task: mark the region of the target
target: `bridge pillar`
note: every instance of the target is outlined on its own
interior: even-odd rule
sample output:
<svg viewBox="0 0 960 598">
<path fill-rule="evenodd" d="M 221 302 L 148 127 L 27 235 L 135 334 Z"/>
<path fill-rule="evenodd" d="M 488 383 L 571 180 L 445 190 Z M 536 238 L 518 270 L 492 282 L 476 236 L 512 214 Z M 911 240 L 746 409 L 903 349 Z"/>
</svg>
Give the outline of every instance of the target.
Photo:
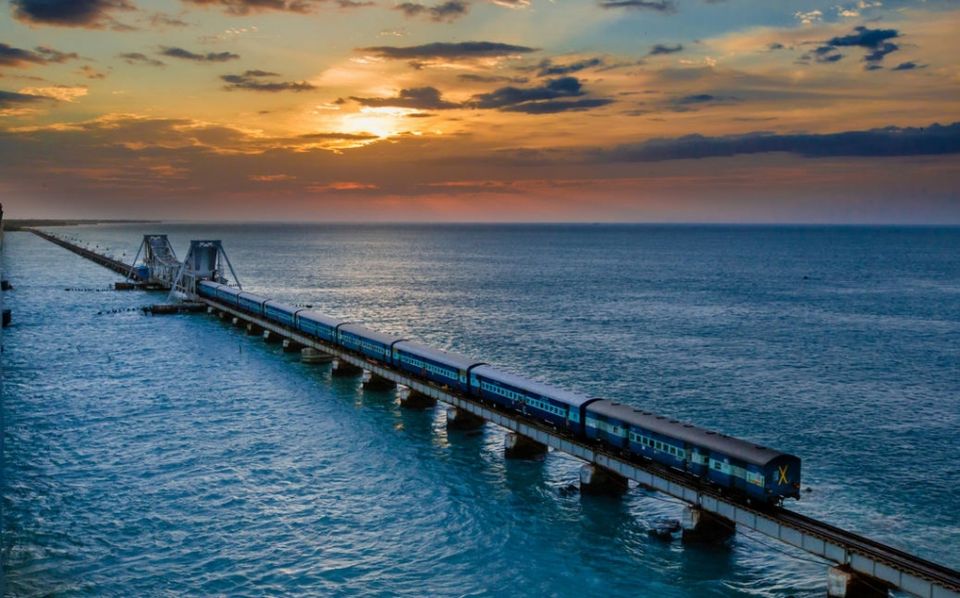
<svg viewBox="0 0 960 598">
<path fill-rule="evenodd" d="M 396 388 L 396 383 L 391 380 L 379 376 L 368 370 L 364 370 L 361 384 L 364 389 L 373 390 L 390 390 Z"/>
<path fill-rule="evenodd" d="M 485 421 L 480 417 L 457 407 L 451 406 L 446 409 L 446 424 L 448 428 L 458 430 L 473 430 L 481 428 Z"/>
<path fill-rule="evenodd" d="M 437 401 L 433 398 L 421 393 L 407 387 L 403 387 L 399 394 L 400 407 L 410 409 L 418 409 L 420 410 L 432 408 L 436 405 Z"/>
<path fill-rule="evenodd" d="M 700 543 L 718 543 L 728 540 L 735 532 L 735 523 L 728 519 L 694 506 L 689 506 L 684 508 L 681 522 L 683 542 Z"/>
<path fill-rule="evenodd" d="M 857 572 L 845 565 L 831 567 L 828 571 L 827 598 L 885 598 L 889 595 L 887 586 L 883 581 L 875 579 Z"/>
<path fill-rule="evenodd" d="M 335 377 L 347 377 L 359 375 L 363 372 L 362 368 L 351 364 L 341 359 L 337 358 L 333 362 L 331 373 Z"/>
<path fill-rule="evenodd" d="M 244 322 L 238 317 L 232 317 L 231 322 L 232 326 L 239 326 Z"/>
<path fill-rule="evenodd" d="M 301 362 L 311 364 L 329 363 L 333 361 L 333 356 L 327 353 L 322 352 L 312 347 L 304 347 L 301 351 Z"/>
<path fill-rule="evenodd" d="M 275 343 L 280 341 L 281 337 L 277 334 L 269 330 L 264 330 L 262 337 L 266 343 Z"/>
<path fill-rule="evenodd" d="M 216 310 L 215 309 L 213 306 L 208 306 L 206 311 L 208 315 L 209 314 L 214 314 Z"/>
<path fill-rule="evenodd" d="M 283 351 L 288 353 L 293 352 L 300 352 L 304 346 L 290 339 L 284 339 L 282 345 Z"/>
<path fill-rule="evenodd" d="M 507 432 L 504 443 L 504 454 L 507 459 L 524 459 L 528 460 L 541 459 L 547 454 L 548 450 L 547 446 L 528 437 L 515 432 Z"/>
<path fill-rule="evenodd" d="M 624 477 L 612 471 L 591 463 L 587 463 L 582 466 L 579 473 L 580 479 L 580 489 L 583 494 L 596 494 L 618 495 L 622 494 L 628 490 L 628 480 Z"/>
<path fill-rule="evenodd" d="M 262 332 L 262 328 L 253 323 L 247 323 L 245 328 L 247 335 L 256 336 L 260 335 Z"/>
<path fill-rule="evenodd" d="M 217 314 L 218 318 L 221 320 L 227 319 L 228 315 L 227 313 L 223 311 L 219 311 Z"/>
</svg>

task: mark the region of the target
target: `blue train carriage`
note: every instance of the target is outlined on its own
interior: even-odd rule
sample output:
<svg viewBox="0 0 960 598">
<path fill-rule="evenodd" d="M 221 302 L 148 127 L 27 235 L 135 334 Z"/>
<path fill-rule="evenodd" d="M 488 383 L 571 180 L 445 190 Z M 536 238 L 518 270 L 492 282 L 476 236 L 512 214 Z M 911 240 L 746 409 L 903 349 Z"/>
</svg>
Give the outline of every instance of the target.
<svg viewBox="0 0 960 598">
<path fill-rule="evenodd" d="M 385 365 L 392 366 L 392 354 L 393 346 L 405 339 L 373 330 L 358 324 L 343 324 L 338 327 L 338 344 L 344 348 L 360 353 Z"/>
<path fill-rule="evenodd" d="M 337 330 L 338 326 L 350 323 L 341 319 L 332 317 L 312 310 L 304 310 L 297 313 L 296 318 L 296 329 L 308 335 L 310 335 L 332 344 L 337 344 Z"/>
<path fill-rule="evenodd" d="M 197 291 L 200 296 L 208 298 L 230 306 L 236 307 L 240 291 L 227 285 L 209 281 L 201 281 L 197 286 Z"/>
<path fill-rule="evenodd" d="M 499 370 L 487 365 L 481 365 L 470 370 L 471 393 L 477 396 L 507 409 L 521 413 L 531 418 L 547 423 L 560 429 L 582 435 L 585 407 L 596 400 Z"/>
<path fill-rule="evenodd" d="M 427 379 L 441 387 L 446 387 L 465 393 L 469 393 L 470 389 L 469 377 L 471 369 L 484 364 L 476 360 L 462 355 L 437 350 L 415 342 L 404 341 L 394 344 L 393 349 L 393 365 L 402 370 Z"/>
<path fill-rule="evenodd" d="M 715 433 L 707 433 L 712 436 L 711 445 L 706 446 L 710 451 L 707 478 L 717 483 L 766 502 L 776 502 L 787 497 L 800 498 L 801 461 L 798 457 L 743 440 Z"/>
<path fill-rule="evenodd" d="M 800 479 L 800 459 L 777 451 L 628 406 L 604 400 L 588 405 L 586 420 L 586 436 L 634 456 L 645 458 L 669 467 L 680 469 L 741 494 L 767 502 L 774 502 L 786 497 L 799 497 Z"/>
<path fill-rule="evenodd" d="M 264 316 L 270 320 L 290 328 L 296 328 L 296 314 L 304 309 L 300 308 L 285 303 L 273 300 L 269 300 L 264 303 Z"/>
<path fill-rule="evenodd" d="M 214 300 L 218 298 L 217 292 L 219 287 L 223 285 L 210 281 L 202 281 L 197 284 L 197 293 L 199 296 L 208 298 Z"/>
<path fill-rule="evenodd" d="M 267 299 L 259 295 L 242 291 L 238 296 L 237 306 L 242 309 L 259 316 L 264 316 L 264 305 L 267 301 Z"/>
</svg>

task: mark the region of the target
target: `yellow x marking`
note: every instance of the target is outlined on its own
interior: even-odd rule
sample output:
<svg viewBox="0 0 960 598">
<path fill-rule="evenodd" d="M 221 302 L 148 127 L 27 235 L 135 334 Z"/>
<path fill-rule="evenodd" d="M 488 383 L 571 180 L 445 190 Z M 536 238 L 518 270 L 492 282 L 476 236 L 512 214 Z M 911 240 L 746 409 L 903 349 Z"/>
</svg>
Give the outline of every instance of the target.
<svg viewBox="0 0 960 598">
<path fill-rule="evenodd" d="M 788 484 L 789 482 L 787 476 L 788 469 L 788 465 L 778 466 L 779 479 L 778 477 L 778 484 Z"/>
</svg>

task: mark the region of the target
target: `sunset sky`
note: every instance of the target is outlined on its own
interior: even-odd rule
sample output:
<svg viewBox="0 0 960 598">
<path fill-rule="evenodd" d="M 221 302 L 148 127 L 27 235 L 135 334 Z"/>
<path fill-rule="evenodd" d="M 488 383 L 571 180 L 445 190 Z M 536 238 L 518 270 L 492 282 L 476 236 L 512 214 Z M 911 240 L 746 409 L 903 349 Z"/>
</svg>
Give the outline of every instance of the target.
<svg viewBox="0 0 960 598">
<path fill-rule="evenodd" d="M 960 2 L 942 0 L 773 1 L 769 0 L 462 0 L 411 2 L 377 0 L 0 0 L 0 195 L 10 217 L 152 217 L 196 220 L 803 222 L 960 223 Z"/>
</svg>

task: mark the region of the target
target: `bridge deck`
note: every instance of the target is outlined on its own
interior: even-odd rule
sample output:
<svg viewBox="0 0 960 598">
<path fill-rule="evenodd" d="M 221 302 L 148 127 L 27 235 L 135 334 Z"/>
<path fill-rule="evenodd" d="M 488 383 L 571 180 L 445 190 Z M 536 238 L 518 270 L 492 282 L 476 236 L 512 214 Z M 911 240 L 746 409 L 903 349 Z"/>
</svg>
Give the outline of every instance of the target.
<svg viewBox="0 0 960 598">
<path fill-rule="evenodd" d="M 139 282 L 143 282 L 135 272 L 131 272 L 131 265 L 122 262 L 68 242 L 57 237 L 36 229 L 30 228 L 30 232 L 66 249 L 126 277 L 128 276 L 132 279 Z"/>
</svg>

